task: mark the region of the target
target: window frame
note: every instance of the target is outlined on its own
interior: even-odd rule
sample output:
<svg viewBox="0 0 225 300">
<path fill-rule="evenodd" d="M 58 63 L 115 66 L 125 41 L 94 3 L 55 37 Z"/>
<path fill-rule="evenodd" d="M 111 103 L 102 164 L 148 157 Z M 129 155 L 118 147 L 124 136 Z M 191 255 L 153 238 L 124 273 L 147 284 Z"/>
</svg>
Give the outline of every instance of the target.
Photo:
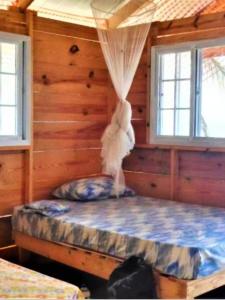
<svg viewBox="0 0 225 300">
<path fill-rule="evenodd" d="M 196 127 L 197 110 L 199 111 L 200 102 L 198 100 L 201 95 L 201 72 L 197 73 L 197 64 L 201 64 L 200 54 L 200 50 L 204 48 L 210 47 L 225 46 L 225 38 L 219 38 L 215 39 L 187 42 L 167 45 L 151 46 L 151 79 L 149 84 L 151 84 L 150 102 L 149 106 L 150 110 L 149 117 L 150 131 L 149 129 L 150 138 L 149 140 L 151 144 L 183 146 L 212 147 L 225 147 L 225 138 L 201 137 L 196 136 L 197 126 Z M 191 51 L 191 77 L 190 84 L 191 82 L 190 101 L 190 136 L 183 137 L 181 136 L 161 136 L 157 133 L 159 121 L 158 117 L 159 91 L 160 79 L 159 77 L 160 73 L 159 62 L 160 54 L 173 53 L 181 52 L 182 51 Z"/>
<path fill-rule="evenodd" d="M 30 127 L 31 121 L 31 61 L 31 42 L 29 36 L 11 33 L 1 32 L 0 30 L 0 43 L 8 43 L 17 44 L 18 47 L 16 57 L 17 63 L 16 67 L 17 81 L 18 86 L 17 89 L 18 94 L 17 99 L 17 113 L 16 117 L 18 118 L 17 123 L 17 130 L 18 134 L 16 136 L 6 135 L 0 135 L 0 147 L 13 146 L 30 145 L 31 141 L 31 131 Z"/>
</svg>

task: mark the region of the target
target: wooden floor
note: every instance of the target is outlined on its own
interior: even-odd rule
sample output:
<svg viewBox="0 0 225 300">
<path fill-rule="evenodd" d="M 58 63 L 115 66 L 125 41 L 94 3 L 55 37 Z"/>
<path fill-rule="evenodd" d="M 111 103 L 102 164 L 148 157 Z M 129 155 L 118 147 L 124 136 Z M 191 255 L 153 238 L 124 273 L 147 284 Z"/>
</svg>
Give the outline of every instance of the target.
<svg viewBox="0 0 225 300">
<path fill-rule="evenodd" d="M 32 255 L 32 259 L 25 264 L 24 266 L 42 273 L 51 276 L 68 282 L 76 285 L 80 287 L 84 284 L 90 289 L 92 299 L 105 299 L 107 295 L 106 294 L 106 287 L 107 281 L 103 280 L 91 275 L 58 263 L 54 262 L 42 257 L 40 257 L 37 255 Z M 199 299 L 225 299 L 225 287 L 221 287 L 209 293 L 208 293 L 196 298 Z M 14 261 L 17 263 L 19 261 Z"/>
</svg>

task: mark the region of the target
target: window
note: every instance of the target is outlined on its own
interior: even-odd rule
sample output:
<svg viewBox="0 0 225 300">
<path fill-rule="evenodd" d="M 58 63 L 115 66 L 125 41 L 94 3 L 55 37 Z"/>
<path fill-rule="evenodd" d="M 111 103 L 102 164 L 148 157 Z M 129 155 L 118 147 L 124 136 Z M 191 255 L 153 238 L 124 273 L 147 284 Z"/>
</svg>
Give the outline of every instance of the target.
<svg viewBox="0 0 225 300">
<path fill-rule="evenodd" d="M 30 77 L 28 65 L 29 59 L 29 38 L 24 36 L 4 33 L 0 33 L 0 145 L 13 145 L 29 143 L 29 107 L 30 89 L 29 85 L 30 81 Z"/>
<path fill-rule="evenodd" d="M 208 41 L 176 45 L 167 47 L 163 46 L 153 47 L 152 54 L 152 76 L 151 131 L 151 143 L 204 145 L 213 146 L 225 146 L 225 40 Z"/>
</svg>

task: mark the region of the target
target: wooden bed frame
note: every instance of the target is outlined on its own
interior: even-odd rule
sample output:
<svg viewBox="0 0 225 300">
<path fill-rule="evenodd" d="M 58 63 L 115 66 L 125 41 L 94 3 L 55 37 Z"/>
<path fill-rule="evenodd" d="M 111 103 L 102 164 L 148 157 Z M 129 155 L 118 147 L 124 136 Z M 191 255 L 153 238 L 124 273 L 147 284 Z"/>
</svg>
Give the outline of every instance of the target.
<svg viewBox="0 0 225 300">
<path fill-rule="evenodd" d="M 69 266 L 94 275 L 104 279 L 108 279 L 111 273 L 122 261 L 121 259 L 79 247 L 71 246 L 67 244 L 51 242 L 32 237 L 14 230 L 14 236 L 16 245 L 19 247 L 19 255 L 22 260 L 24 256 L 29 251 L 46 257 Z M 156 280 L 158 297 L 162 299 L 191 299 L 222 286 L 225 285 L 225 271 L 223 271 L 201 279 L 191 280 L 185 280 L 177 279 L 171 276 L 168 276 L 155 272 L 155 276 Z"/>
</svg>

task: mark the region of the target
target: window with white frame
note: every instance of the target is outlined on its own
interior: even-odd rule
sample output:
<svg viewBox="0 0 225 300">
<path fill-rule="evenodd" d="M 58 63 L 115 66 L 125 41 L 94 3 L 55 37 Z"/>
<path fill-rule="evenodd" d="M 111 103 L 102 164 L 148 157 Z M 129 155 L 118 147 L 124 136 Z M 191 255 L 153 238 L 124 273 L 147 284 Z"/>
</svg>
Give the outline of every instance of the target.
<svg viewBox="0 0 225 300">
<path fill-rule="evenodd" d="M 30 78 L 29 69 L 29 38 L 25 36 L 5 33 L 0 33 L 0 145 L 19 145 L 25 143 L 29 143 L 29 107 L 30 86 L 29 76 Z"/>
<path fill-rule="evenodd" d="M 162 144 L 183 144 L 217 146 L 225 146 L 225 40 L 217 40 L 191 43 L 169 46 L 157 46 L 152 48 L 152 85 L 150 126 L 151 128 L 151 142 Z"/>
</svg>

